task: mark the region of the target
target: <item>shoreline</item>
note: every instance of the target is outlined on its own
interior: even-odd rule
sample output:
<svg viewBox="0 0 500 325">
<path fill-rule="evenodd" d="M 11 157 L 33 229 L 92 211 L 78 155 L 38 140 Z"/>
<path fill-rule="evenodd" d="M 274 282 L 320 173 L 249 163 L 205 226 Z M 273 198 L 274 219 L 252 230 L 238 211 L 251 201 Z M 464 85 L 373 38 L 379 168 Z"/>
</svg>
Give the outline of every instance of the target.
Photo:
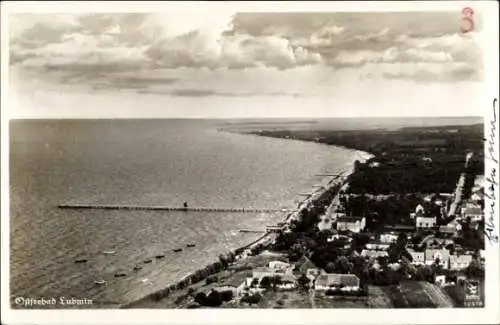
<svg viewBox="0 0 500 325">
<path fill-rule="evenodd" d="M 176 291 L 184 289 L 193 284 L 204 280 L 213 274 L 218 273 L 216 265 L 221 262 L 219 260 L 211 263 L 190 273 L 181 279 L 170 284 L 165 287 L 147 295 L 129 302 L 120 305 L 119 308 L 128 309 L 149 302 L 157 302 L 168 297 Z M 297 208 L 286 213 L 282 221 L 285 226 L 289 226 L 291 222 L 299 217 L 302 211 L 311 207 L 323 194 L 337 186 L 339 186 L 338 190 L 347 185 L 348 178 L 354 171 L 354 160 L 348 169 L 339 172 L 339 176 L 331 178 L 324 187 L 316 188 L 310 196 L 298 203 Z M 259 247 L 263 250 L 267 249 L 274 241 L 276 233 L 268 231 L 245 245 L 232 250 L 225 254 L 220 254 L 226 258 L 231 259 L 230 263 L 239 260 L 243 260 L 247 258 L 245 252 Z M 340 146 L 338 146 L 344 149 L 355 152 L 358 157 L 357 161 L 364 162 L 373 157 L 373 154 L 359 150 Z M 294 139 L 283 139 L 288 140 L 305 141 Z M 336 146 L 336 145 L 323 144 L 329 146 Z M 219 130 L 223 132 L 227 132 L 227 130 Z M 245 134 L 234 132 L 238 134 L 245 135 Z M 227 266 L 222 268 L 227 269 Z"/>
</svg>

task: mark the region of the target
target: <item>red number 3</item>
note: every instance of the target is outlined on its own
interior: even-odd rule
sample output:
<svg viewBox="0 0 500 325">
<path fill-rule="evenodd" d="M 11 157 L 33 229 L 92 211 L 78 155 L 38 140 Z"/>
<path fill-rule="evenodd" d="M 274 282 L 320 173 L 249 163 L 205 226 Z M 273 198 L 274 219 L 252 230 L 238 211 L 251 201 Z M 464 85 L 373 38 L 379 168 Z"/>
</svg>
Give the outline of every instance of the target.
<svg viewBox="0 0 500 325">
<path fill-rule="evenodd" d="M 474 23 L 473 18 L 474 12 L 472 8 L 468 7 L 467 7 L 462 10 L 462 18 L 460 24 L 461 29 L 462 33 L 467 33 L 473 30 L 474 28 Z"/>
</svg>

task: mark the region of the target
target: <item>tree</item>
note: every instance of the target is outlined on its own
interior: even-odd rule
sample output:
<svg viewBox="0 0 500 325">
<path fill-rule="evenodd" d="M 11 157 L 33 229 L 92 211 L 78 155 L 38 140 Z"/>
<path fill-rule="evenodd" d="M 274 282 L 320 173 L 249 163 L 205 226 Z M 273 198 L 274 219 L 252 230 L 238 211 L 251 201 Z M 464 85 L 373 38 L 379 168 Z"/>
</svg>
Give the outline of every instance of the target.
<svg viewBox="0 0 500 325">
<path fill-rule="evenodd" d="M 201 305 L 205 305 L 205 302 L 207 297 L 205 293 L 204 292 L 200 292 L 196 294 L 194 299 L 195 301 L 196 302 Z"/>
<path fill-rule="evenodd" d="M 223 301 L 229 301 L 233 299 L 233 291 L 231 290 L 228 290 L 221 292 L 221 296 Z"/>
<path fill-rule="evenodd" d="M 476 260 L 472 260 L 468 267 L 465 270 L 466 275 L 471 278 L 484 278 L 484 270 L 481 266 L 479 262 Z"/>
<path fill-rule="evenodd" d="M 331 230 L 329 229 L 324 229 L 319 232 L 317 236 L 318 236 L 318 242 L 321 243 L 325 243 L 326 245 L 327 240 L 335 233 Z"/>
<path fill-rule="evenodd" d="M 304 290 L 308 290 L 309 288 L 310 282 L 309 278 L 307 278 L 303 273 L 297 280 L 298 284 L 300 289 Z"/>
<path fill-rule="evenodd" d="M 276 288 L 280 283 L 281 285 L 281 277 L 277 276 L 274 276 L 270 278 L 270 282 L 272 286 L 273 289 L 277 289 Z"/>
<path fill-rule="evenodd" d="M 267 276 L 265 276 L 261 279 L 260 284 L 260 285 L 262 288 L 269 289 L 271 286 L 271 278 Z"/>
<path fill-rule="evenodd" d="M 223 302 L 223 296 L 219 292 L 212 290 L 208 296 L 206 297 L 204 305 L 214 307 L 220 306 Z"/>
<path fill-rule="evenodd" d="M 223 254 L 220 254 L 219 256 L 219 260 L 223 268 L 226 268 L 228 266 L 228 262 L 226 258 Z"/>
<path fill-rule="evenodd" d="M 352 263 L 350 263 L 346 256 L 339 256 L 336 261 L 335 266 L 335 271 L 339 273 L 346 274 L 350 271 L 352 267 Z"/>
<path fill-rule="evenodd" d="M 325 267 L 326 268 L 324 268 L 327 273 L 334 273 L 335 271 L 335 264 L 332 262 L 328 262 Z"/>
<path fill-rule="evenodd" d="M 301 245 L 297 243 L 298 244 L 294 244 L 288 251 L 288 255 L 289 259 L 291 262 L 295 262 L 299 260 L 304 254 L 305 253 L 305 249 Z"/>
<path fill-rule="evenodd" d="M 257 293 L 253 295 L 247 295 L 241 298 L 241 302 L 243 303 L 247 303 L 251 305 L 253 304 L 257 304 L 261 301 L 262 297 L 259 293 Z"/>
<path fill-rule="evenodd" d="M 353 245 L 352 243 L 353 248 L 359 251 L 361 251 L 370 240 L 370 236 L 366 234 L 360 233 L 362 234 L 355 234 L 353 237 Z"/>
<path fill-rule="evenodd" d="M 208 285 L 212 283 L 218 282 L 218 277 L 216 276 L 209 276 L 211 277 L 207 277 L 205 281 L 206 281 L 206 285 Z"/>
<path fill-rule="evenodd" d="M 278 250 L 287 250 L 295 244 L 296 244 L 298 240 L 298 236 L 297 233 L 293 232 L 283 233 L 285 232 L 280 232 L 276 240 L 275 247 Z"/>
<path fill-rule="evenodd" d="M 455 249 L 455 245 L 453 244 L 449 244 L 444 247 L 448 250 L 449 250 L 451 256 L 452 254 L 453 256 Z"/>
</svg>

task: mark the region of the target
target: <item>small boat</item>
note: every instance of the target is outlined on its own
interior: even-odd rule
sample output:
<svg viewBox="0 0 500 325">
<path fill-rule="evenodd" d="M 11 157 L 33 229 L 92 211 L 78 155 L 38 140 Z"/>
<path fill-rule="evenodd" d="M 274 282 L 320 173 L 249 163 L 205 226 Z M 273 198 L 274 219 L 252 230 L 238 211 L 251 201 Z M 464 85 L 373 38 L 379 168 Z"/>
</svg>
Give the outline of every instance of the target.
<svg viewBox="0 0 500 325">
<path fill-rule="evenodd" d="M 97 280 L 93 282 L 98 285 L 102 285 L 106 283 L 106 281 L 104 280 Z"/>
<path fill-rule="evenodd" d="M 166 256 L 164 255 L 156 255 L 155 258 L 160 259 L 164 258 Z"/>
<path fill-rule="evenodd" d="M 197 245 L 195 244 L 188 244 L 185 246 L 192 248 L 190 247 L 194 247 Z"/>
<path fill-rule="evenodd" d="M 87 261 L 87 259 L 78 259 L 74 261 L 76 262 L 74 263 L 79 264 L 86 263 Z"/>
<path fill-rule="evenodd" d="M 183 250 L 180 248 L 176 248 L 178 249 L 173 249 L 174 252 L 179 252 Z"/>
<path fill-rule="evenodd" d="M 125 277 L 126 275 L 126 273 L 120 272 L 118 273 L 117 274 L 116 272 L 115 277 Z"/>
<path fill-rule="evenodd" d="M 103 254 L 106 255 L 112 255 L 116 253 L 116 251 L 103 251 Z"/>
<path fill-rule="evenodd" d="M 152 260 L 150 259 L 148 259 L 143 261 L 145 262 L 143 263 L 147 264 L 152 262 Z"/>
<path fill-rule="evenodd" d="M 141 280 L 142 283 L 146 283 L 148 280 L 149 279 L 145 278 Z"/>
<path fill-rule="evenodd" d="M 136 271 L 138 271 L 142 269 L 142 266 L 138 265 L 134 266 L 133 270 Z"/>
</svg>

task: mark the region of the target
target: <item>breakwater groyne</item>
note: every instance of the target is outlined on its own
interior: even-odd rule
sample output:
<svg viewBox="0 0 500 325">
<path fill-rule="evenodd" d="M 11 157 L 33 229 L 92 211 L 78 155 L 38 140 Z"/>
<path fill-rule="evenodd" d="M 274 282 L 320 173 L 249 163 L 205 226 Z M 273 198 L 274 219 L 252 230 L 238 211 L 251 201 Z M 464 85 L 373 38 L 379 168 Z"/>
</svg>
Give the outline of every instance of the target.
<svg viewBox="0 0 500 325">
<path fill-rule="evenodd" d="M 287 212 L 287 209 L 255 208 L 249 208 L 227 207 L 186 207 L 164 206 L 153 206 L 131 205 L 113 205 L 91 204 L 59 204 L 57 208 L 66 209 L 93 209 L 116 210 L 147 210 L 170 211 L 200 212 L 224 212 L 247 213 L 266 213 Z"/>
</svg>

